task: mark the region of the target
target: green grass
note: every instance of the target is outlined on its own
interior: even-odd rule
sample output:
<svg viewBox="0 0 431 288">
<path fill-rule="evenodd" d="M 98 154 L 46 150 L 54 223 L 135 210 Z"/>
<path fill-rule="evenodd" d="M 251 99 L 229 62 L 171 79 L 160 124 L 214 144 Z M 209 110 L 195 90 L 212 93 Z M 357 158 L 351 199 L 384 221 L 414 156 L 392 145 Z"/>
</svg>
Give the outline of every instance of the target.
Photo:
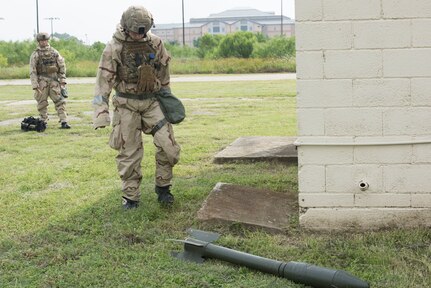
<svg viewBox="0 0 431 288">
<path fill-rule="evenodd" d="M 49 106 L 51 117 L 48 129 L 43 133 L 21 132 L 18 124 L 0 126 L 0 287 L 272 287 L 304 287 L 287 280 L 212 259 L 203 265 L 177 261 L 169 255 L 172 250 L 180 251 L 182 246 L 168 239 L 184 239 L 186 228 L 208 229 L 222 233 L 219 244 L 234 249 L 282 261 L 301 261 L 336 269 L 342 269 L 370 282 L 372 287 L 428 287 L 431 267 L 431 232 L 423 229 L 349 233 L 313 233 L 301 230 L 296 217 L 283 234 L 274 235 L 258 230 L 251 230 L 238 224 L 211 226 L 205 225 L 196 220 L 196 213 L 211 190 L 218 181 L 274 190 L 279 193 L 297 194 L 297 166 L 272 163 L 241 163 L 220 165 L 212 163 L 213 156 L 240 136 L 260 135 L 283 136 L 296 136 L 295 97 L 295 81 L 255 82 L 174 83 L 172 88 L 175 94 L 183 99 L 188 114 L 186 120 L 175 127 L 176 138 L 182 146 L 182 159 L 175 168 L 174 191 L 177 200 L 173 208 L 169 210 L 159 207 L 153 190 L 154 150 L 151 137 L 144 136 L 145 145 L 143 166 L 142 205 L 135 211 L 121 211 L 121 184 L 115 166 L 115 151 L 108 147 L 107 143 L 111 127 L 95 131 L 91 127 L 91 103 L 94 85 L 69 85 L 70 100 L 67 107 L 71 118 L 72 129 L 65 131 L 58 129 L 57 118 L 51 101 Z M 30 86 L 0 86 L 0 122 L 37 114 Z"/>
</svg>

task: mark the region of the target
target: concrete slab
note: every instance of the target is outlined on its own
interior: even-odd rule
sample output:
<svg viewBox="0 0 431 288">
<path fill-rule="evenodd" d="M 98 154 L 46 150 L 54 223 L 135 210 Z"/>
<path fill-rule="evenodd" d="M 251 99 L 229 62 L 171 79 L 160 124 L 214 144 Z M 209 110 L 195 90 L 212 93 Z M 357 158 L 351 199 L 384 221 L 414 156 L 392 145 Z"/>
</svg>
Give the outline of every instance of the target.
<svg viewBox="0 0 431 288">
<path fill-rule="evenodd" d="M 279 233 L 284 231 L 288 228 L 291 217 L 298 217 L 298 211 L 297 196 L 292 193 L 283 193 L 231 184 L 223 183 L 217 183 L 201 207 L 197 214 L 198 220 L 211 224 L 222 224 L 241 223 L 252 228 L 262 228 L 270 232 L 274 232 Z"/>
<path fill-rule="evenodd" d="M 240 137 L 227 147 L 215 155 L 214 162 L 220 164 L 235 161 L 277 161 L 291 163 L 297 163 L 298 154 L 297 153 L 296 147 L 293 143 L 296 141 L 297 137 L 266 136 L 250 136 L 248 137 Z"/>
</svg>

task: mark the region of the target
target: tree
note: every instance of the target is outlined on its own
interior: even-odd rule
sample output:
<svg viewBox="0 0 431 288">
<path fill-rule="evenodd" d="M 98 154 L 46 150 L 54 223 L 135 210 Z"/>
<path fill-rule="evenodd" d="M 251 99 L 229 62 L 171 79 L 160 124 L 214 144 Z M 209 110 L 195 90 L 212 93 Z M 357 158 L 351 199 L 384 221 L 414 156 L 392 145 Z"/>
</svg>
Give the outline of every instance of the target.
<svg viewBox="0 0 431 288">
<path fill-rule="evenodd" d="M 218 53 L 219 56 L 225 58 L 231 57 L 244 58 L 249 58 L 253 51 L 253 45 L 257 42 L 256 35 L 251 32 L 244 32 L 242 31 L 231 34 L 226 35 L 219 44 Z"/>
<path fill-rule="evenodd" d="M 7 67 L 8 65 L 8 59 L 4 56 L 1 54 L 0 55 L 0 67 Z"/>
<path fill-rule="evenodd" d="M 293 37 L 288 38 L 284 37 L 276 37 L 268 40 L 268 41 L 260 43 L 256 43 L 254 50 L 251 57 L 260 58 L 274 58 L 291 57 L 295 57 L 295 38 Z"/>
<path fill-rule="evenodd" d="M 197 47 L 197 54 L 199 58 L 210 58 L 214 56 L 216 50 L 223 38 L 223 36 L 221 35 L 216 35 L 206 34 L 201 37 L 195 42 L 195 46 Z"/>
</svg>

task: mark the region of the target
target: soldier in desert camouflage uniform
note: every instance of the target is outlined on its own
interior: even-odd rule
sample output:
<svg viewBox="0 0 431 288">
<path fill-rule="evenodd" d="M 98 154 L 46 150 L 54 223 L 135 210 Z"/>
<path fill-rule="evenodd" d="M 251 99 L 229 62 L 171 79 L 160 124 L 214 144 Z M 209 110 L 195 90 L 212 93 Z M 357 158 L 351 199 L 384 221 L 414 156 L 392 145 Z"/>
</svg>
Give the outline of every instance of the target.
<svg viewBox="0 0 431 288">
<path fill-rule="evenodd" d="M 96 81 L 95 94 L 93 105 L 95 109 L 93 125 L 95 129 L 110 125 L 109 104 L 109 99 L 112 89 L 116 90 L 112 100 L 114 108 L 112 122 L 113 130 L 110 136 L 109 145 L 119 152 L 116 158 L 119 175 L 122 180 L 123 204 L 124 209 L 137 208 L 141 196 L 140 186 L 142 178 L 141 163 L 143 156 L 143 150 L 142 133 L 152 134 L 156 152 L 155 191 L 161 204 L 171 205 L 175 199 L 170 190 L 173 166 L 179 161 L 180 147 L 175 140 L 172 125 L 166 121 L 158 102 L 154 96 L 155 92 L 166 90 L 170 91 L 169 56 L 160 38 L 149 32 L 153 25 L 153 19 L 151 13 L 142 6 L 131 6 L 124 12 L 111 41 L 106 46 L 101 57 Z"/>
<path fill-rule="evenodd" d="M 49 34 L 43 32 L 37 34 L 36 39 L 38 42 L 38 47 L 32 54 L 30 58 L 30 78 L 32 87 L 34 91 L 34 97 L 37 102 L 37 106 L 41 119 L 46 122 L 48 121 L 48 96 L 51 98 L 54 104 L 61 124 L 60 128 L 67 129 L 71 128 L 67 122 L 66 103 L 65 99 L 67 96 L 65 85 L 66 85 L 66 68 L 64 59 L 56 49 L 52 48 L 48 42 L 50 38 Z"/>
</svg>

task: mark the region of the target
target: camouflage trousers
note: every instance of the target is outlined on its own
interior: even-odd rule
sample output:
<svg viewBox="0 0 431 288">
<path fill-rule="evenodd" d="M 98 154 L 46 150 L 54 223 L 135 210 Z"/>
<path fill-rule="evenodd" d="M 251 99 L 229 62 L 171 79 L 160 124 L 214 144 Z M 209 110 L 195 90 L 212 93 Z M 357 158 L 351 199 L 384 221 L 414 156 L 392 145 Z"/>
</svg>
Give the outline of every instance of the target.
<svg viewBox="0 0 431 288">
<path fill-rule="evenodd" d="M 143 157 L 143 147 L 142 133 L 151 134 L 152 128 L 165 118 L 157 100 L 153 98 L 143 100 L 129 99 L 121 97 L 113 97 L 114 110 L 112 123 L 113 130 L 110 136 L 109 145 L 114 149 L 118 150 L 119 152 L 116 158 L 118 172 L 122 181 L 122 186 L 123 196 L 131 200 L 139 201 L 141 193 L 140 186 L 142 178 L 141 165 Z M 173 167 L 179 160 L 181 147 L 175 141 L 173 129 L 171 123 L 165 123 L 153 136 L 153 143 L 156 148 L 156 152 L 155 185 L 162 187 L 170 185 L 173 177 Z"/>
<path fill-rule="evenodd" d="M 37 108 L 39 113 L 42 120 L 47 121 L 48 119 L 48 97 L 50 97 L 54 104 L 59 118 L 60 122 L 67 122 L 67 115 L 65 105 L 66 107 L 66 101 L 61 95 L 61 90 L 59 82 L 51 79 L 44 78 L 39 81 L 39 90 L 41 91 L 35 90 L 34 97 L 37 102 Z"/>
</svg>

